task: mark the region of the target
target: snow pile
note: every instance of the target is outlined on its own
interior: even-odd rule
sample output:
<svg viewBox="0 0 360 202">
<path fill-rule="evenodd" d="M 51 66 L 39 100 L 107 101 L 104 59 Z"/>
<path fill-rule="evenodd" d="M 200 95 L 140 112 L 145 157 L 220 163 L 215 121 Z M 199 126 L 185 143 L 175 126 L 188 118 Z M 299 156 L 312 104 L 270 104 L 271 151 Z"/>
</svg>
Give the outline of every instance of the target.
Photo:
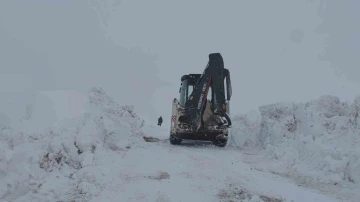
<svg viewBox="0 0 360 202">
<path fill-rule="evenodd" d="M 254 121 L 247 122 L 246 116 L 234 123 L 235 127 L 243 129 L 233 135 L 235 140 L 241 139 L 239 147 L 244 148 L 248 146 L 247 142 L 251 142 L 250 146 L 259 145 L 266 149 L 266 155 L 270 160 L 265 163 L 267 168 L 274 172 L 298 177 L 304 180 L 308 180 L 329 183 L 351 182 L 360 185 L 360 124 L 358 117 L 360 109 L 360 96 L 357 97 L 353 103 L 342 103 L 339 98 L 332 96 L 323 96 L 318 99 L 305 103 L 280 103 L 263 106 L 259 108 L 261 115 L 261 123 L 258 122 L 259 119 L 251 119 Z"/>
<path fill-rule="evenodd" d="M 144 123 L 134 112 L 133 106 L 120 106 L 107 96 L 101 88 L 92 88 L 89 93 L 87 107 L 87 112 L 80 117 L 71 119 L 45 131 L 28 134 L 20 131 L 14 131 L 8 128 L 3 128 L 0 132 L 0 182 L 0 201 L 27 201 L 31 200 L 42 201 L 48 200 L 53 201 L 85 201 L 100 194 L 106 185 L 102 184 L 100 176 L 104 176 L 109 168 L 103 167 L 102 160 L 112 158 L 119 158 L 119 154 L 131 148 L 137 142 L 136 146 L 141 146 L 142 139 L 140 139 L 142 133 L 141 128 Z"/>
<path fill-rule="evenodd" d="M 234 147 L 238 147 L 236 148 L 241 149 L 244 147 L 257 147 L 261 146 L 261 140 L 259 135 L 260 133 L 260 125 L 261 119 L 260 115 L 256 112 L 252 111 L 244 115 L 233 115 L 232 120 L 233 124 L 231 129 L 230 130 L 230 137 L 228 145 Z"/>
</svg>

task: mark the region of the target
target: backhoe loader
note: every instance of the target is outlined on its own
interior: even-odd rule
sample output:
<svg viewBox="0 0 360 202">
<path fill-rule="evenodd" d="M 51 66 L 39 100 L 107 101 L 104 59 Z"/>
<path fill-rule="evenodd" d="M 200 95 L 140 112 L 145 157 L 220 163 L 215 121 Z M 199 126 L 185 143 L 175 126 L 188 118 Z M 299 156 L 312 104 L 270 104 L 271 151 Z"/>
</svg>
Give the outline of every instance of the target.
<svg viewBox="0 0 360 202">
<path fill-rule="evenodd" d="M 193 74 L 183 75 L 181 78 L 181 86 L 179 90 L 179 99 L 174 98 L 172 102 L 172 111 L 169 142 L 174 145 L 182 144 L 181 143 L 183 139 L 192 140 L 212 141 L 213 144 L 220 147 L 226 146 L 229 132 L 228 131 L 232 124 L 229 115 L 230 100 L 232 93 L 230 74 L 229 70 L 224 68 L 224 64 L 223 59 L 220 53 L 211 53 L 209 56 L 209 61 L 205 69 L 202 74 Z"/>
</svg>

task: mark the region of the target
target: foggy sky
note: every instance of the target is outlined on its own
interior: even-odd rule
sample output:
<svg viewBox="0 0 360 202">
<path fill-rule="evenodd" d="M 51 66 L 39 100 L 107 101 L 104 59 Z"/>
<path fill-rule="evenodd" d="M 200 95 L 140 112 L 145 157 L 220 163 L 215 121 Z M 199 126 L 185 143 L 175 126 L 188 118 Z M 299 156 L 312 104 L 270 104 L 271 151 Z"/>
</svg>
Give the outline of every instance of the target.
<svg viewBox="0 0 360 202">
<path fill-rule="evenodd" d="M 120 104 L 133 104 L 140 113 L 152 119 L 162 115 L 166 121 L 170 116 L 172 98 L 178 96 L 181 75 L 192 73 L 202 73 L 208 60 L 208 53 L 220 52 L 224 59 L 225 67 L 229 69 L 232 77 L 233 95 L 231 108 L 234 113 L 256 110 L 259 105 L 283 101 L 305 101 L 327 94 L 335 95 L 346 100 L 352 100 L 359 91 L 359 53 L 360 15 L 357 11 L 360 3 L 354 0 L 341 1 L 329 0 L 220 1 L 206 0 L 192 1 L 188 0 L 174 2 L 155 0 L 151 1 L 111 0 L 71 1 L 23 0 L 15 1 L 0 1 L 0 74 L 23 74 L 33 79 L 34 88 L 42 90 L 73 89 L 86 93 L 92 86 L 100 86 Z"/>
</svg>

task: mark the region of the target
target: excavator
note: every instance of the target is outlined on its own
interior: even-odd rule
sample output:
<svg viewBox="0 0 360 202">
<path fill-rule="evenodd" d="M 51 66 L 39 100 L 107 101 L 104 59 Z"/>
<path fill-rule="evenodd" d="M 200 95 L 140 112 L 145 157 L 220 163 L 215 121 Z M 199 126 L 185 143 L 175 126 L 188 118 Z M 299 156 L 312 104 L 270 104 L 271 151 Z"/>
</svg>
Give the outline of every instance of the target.
<svg viewBox="0 0 360 202">
<path fill-rule="evenodd" d="M 223 59 L 220 53 L 210 53 L 208 63 L 202 74 L 193 74 L 183 75 L 181 78 L 181 86 L 179 90 L 180 99 L 174 98 L 172 102 L 172 111 L 169 142 L 173 145 L 177 145 L 181 144 L 183 139 L 188 140 L 210 141 L 215 145 L 221 147 L 226 146 L 229 135 L 229 130 L 232 124 L 229 115 L 230 100 L 232 93 L 230 74 L 229 70 L 224 68 L 224 64 Z"/>
</svg>

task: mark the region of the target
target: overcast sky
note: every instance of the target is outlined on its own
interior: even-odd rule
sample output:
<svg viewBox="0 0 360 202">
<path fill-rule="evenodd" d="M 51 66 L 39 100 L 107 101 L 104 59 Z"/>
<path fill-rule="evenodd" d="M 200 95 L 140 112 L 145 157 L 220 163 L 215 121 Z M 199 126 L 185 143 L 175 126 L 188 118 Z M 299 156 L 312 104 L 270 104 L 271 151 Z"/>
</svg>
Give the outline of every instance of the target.
<svg viewBox="0 0 360 202">
<path fill-rule="evenodd" d="M 360 94 L 359 42 L 360 26 L 359 1 L 353 0 L 340 1 L 336 0 L 302 0 L 244 1 L 184 0 L 175 2 L 155 0 L 149 1 L 117 0 L 63 1 L 37 0 L 32 1 L 24 0 L 0 0 L 0 74 L 22 74 L 32 79 L 34 88 L 40 90 L 73 89 L 86 93 L 93 85 L 103 87 L 108 94 L 122 104 L 133 104 L 140 113 L 154 119 L 161 115 L 167 120 L 171 112 L 171 100 L 178 95 L 181 75 L 192 73 L 202 73 L 208 60 L 208 53 L 220 52 L 224 59 L 225 67 L 231 71 L 233 91 L 232 112 L 245 112 L 256 109 L 260 105 L 283 101 L 306 101 L 324 94 L 336 95 L 343 99 L 352 100 L 356 94 Z"/>
</svg>

